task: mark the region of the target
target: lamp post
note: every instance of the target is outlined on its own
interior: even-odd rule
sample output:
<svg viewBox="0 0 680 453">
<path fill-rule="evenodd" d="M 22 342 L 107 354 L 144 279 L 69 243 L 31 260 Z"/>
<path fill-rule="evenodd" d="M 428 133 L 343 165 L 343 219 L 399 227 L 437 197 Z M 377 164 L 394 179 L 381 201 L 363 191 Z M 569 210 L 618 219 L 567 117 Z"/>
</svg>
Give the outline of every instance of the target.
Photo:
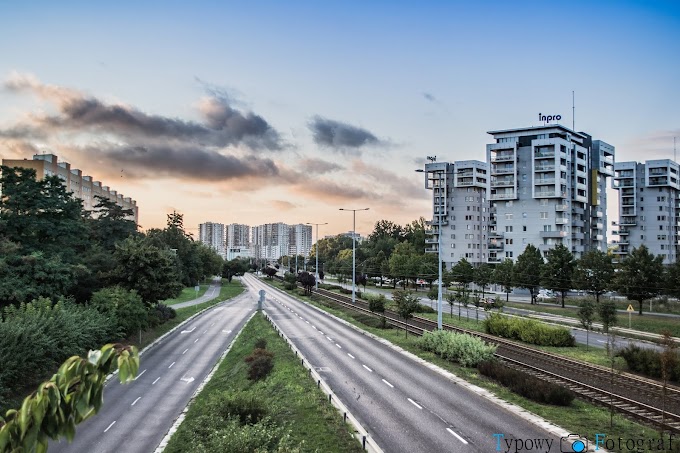
<svg viewBox="0 0 680 453">
<path fill-rule="evenodd" d="M 369 210 L 369 208 L 351 209 L 339 208 L 339 210 L 344 211 L 353 211 L 353 224 L 352 237 L 353 243 L 352 276 L 352 304 L 356 303 L 355 302 L 355 290 L 356 282 L 355 278 L 356 264 L 356 224 L 355 220 L 357 211 L 364 211 Z"/>
<path fill-rule="evenodd" d="M 327 223 L 305 223 L 308 225 L 315 225 L 316 227 L 316 243 L 315 241 L 316 247 L 315 246 L 316 252 L 316 265 L 315 270 L 316 274 L 315 285 L 315 290 L 318 290 L 319 271 L 318 254 L 318 229 L 319 225 L 326 225 L 329 223 L 325 222 Z"/>
</svg>

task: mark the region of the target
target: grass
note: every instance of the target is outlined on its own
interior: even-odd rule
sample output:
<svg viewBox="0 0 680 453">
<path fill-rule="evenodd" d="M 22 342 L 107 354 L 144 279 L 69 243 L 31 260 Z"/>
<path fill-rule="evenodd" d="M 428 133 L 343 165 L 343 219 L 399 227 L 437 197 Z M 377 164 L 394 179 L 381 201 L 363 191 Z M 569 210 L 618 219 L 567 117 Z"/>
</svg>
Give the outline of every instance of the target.
<svg viewBox="0 0 680 453">
<path fill-rule="evenodd" d="M 160 302 L 169 306 L 180 303 L 189 301 L 197 298 L 203 296 L 211 284 L 209 283 L 200 283 L 199 288 L 198 294 L 195 290 L 194 286 L 184 288 L 178 297 L 172 299 L 168 299 Z"/>
<path fill-rule="evenodd" d="M 272 424 L 268 428 L 270 435 L 284 438 L 284 449 L 280 443 L 263 451 L 356 452 L 362 451 L 359 442 L 353 438 L 348 425 L 343 422 L 342 418 L 309 376 L 306 370 L 282 338 L 278 336 L 267 320 L 261 315 L 256 315 L 245 327 L 213 377 L 191 406 L 184 421 L 166 448 L 165 453 L 197 451 L 226 451 L 223 443 L 219 449 L 215 446 L 221 443 L 220 436 L 230 436 L 236 433 L 225 428 L 226 422 L 224 416 L 215 413 L 213 409 L 221 400 L 238 395 L 248 401 L 255 400 L 266 410 Z M 243 359 L 253 351 L 255 342 L 262 337 L 267 341 L 266 349 L 274 354 L 274 369 L 265 379 L 255 382 L 247 380 L 247 365 Z M 256 446 L 246 440 L 254 428 L 246 422 L 235 436 L 241 443 L 236 447 L 237 440 L 230 441 L 228 452 L 253 451 Z"/>
<path fill-rule="evenodd" d="M 224 278 L 219 296 L 212 300 L 199 304 L 181 308 L 176 310 L 177 316 L 154 328 L 142 332 L 142 340 L 140 344 L 139 338 L 132 338 L 133 343 L 141 349 L 150 344 L 158 338 L 186 320 L 193 315 L 204 309 L 212 306 L 223 301 L 234 297 L 240 294 L 244 289 L 239 280 L 235 279 L 230 283 Z"/>
<path fill-rule="evenodd" d="M 517 395 L 506 388 L 480 375 L 475 368 L 465 368 L 440 358 L 432 353 L 421 350 L 417 345 L 417 338 L 412 336 L 406 337 L 400 329 L 381 329 L 360 323 L 355 315 L 348 311 L 321 303 L 319 298 L 302 297 L 295 293 L 298 298 L 317 306 L 330 313 L 353 324 L 362 329 L 383 338 L 428 361 L 472 383 L 490 391 L 503 400 L 508 401 L 560 426 L 570 432 L 588 437 L 593 442 L 597 433 L 604 433 L 611 438 L 636 439 L 643 438 L 647 439 L 659 437 L 658 432 L 647 426 L 631 421 L 616 413 L 612 417 L 613 422 L 610 428 L 610 411 L 606 408 L 576 399 L 570 407 L 560 407 L 537 403 Z M 606 365 L 604 353 L 591 348 L 585 352 L 585 347 L 567 348 L 546 348 L 541 349 L 565 353 L 576 358 L 591 357 L 592 362 Z M 612 449 L 611 451 L 629 451 Z"/>
</svg>

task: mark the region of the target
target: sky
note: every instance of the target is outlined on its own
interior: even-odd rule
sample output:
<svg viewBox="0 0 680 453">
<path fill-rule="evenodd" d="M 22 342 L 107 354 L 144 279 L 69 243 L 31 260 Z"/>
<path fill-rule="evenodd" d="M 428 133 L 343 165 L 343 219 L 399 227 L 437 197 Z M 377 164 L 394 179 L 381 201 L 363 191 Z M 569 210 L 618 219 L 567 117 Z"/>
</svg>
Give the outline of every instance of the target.
<svg viewBox="0 0 680 453">
<path fill-rule="evenodd" d="M 485 160 L 485 145 L 492 140 L 487 131 L 539 125 L 538 114 L 561 114 L 563 123 L 616 146 L 616 161 L 673 158 L 673 137 L 680 139 L 680 3 L 676 1 L 412 1 L 198 1 L 188 2 L 91 2 L 0 1 L 0 158 L 28 158 L 37 153 L 51 153 L 138 202 L 141 229 L 165 226 L 166 215 L 174 210 L 183 214 L 186 228 L 196 235 L 199 222 L 244 223 L 329 223 L 320 228 L 320 236 L 352 231 L 352 214 L 338 209 L 371 209 L 356 214 L 356 231 L 368 235 L 377 220 L 386 219 L 404 225 L 422 216 L 431 217 L 431 197 L 418 170 L 428 156 L 436 155 L 438 161 Z M 609 219 L 616 219 L 615 192 L 609 191 Z M 572 90 L 576 108 L 572 118 Z"/>
</svg>

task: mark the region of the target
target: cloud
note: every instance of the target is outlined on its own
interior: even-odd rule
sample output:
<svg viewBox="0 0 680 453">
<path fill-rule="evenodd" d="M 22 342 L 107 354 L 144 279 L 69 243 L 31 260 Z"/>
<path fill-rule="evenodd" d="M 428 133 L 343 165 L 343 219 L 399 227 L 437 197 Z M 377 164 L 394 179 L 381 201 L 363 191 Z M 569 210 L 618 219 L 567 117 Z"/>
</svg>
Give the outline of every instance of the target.
<svg viewBox="0 0 680 453">
<path fill-rule="evenodd" d="M 0 131 L 0 135 L 13 137 L 22 136 L 26 138 L 49 132 L 105 133 L 129 140 L 173 140 L 197 142 L 205 146 L 225 147 L 242 145 L 254 150 L 281 150 L 284 145 L 279 133 L 262 117 L 251 112 L 244 113 L 232 107 L 226 97 L 213 97 L 202 99 L 199 108 L 205 120 L 205 124 L 157 115 L 148 114 L 130 106 L 117 104 L 108 104 L 94 97 L 69 89 L 43 84 L 31 75 L 14 74 L 3 84 L 6 90 L 17 93 L 29 92 L 55 105 L 58 111 L 58 115 L 33 115 L 30 120 L 31 124 L 21 124 L 9 129 Z"/>
<path fill-rule="evenodd" d="M 387 196 L 391 196 L 394 200 L 413 199 L 421 199 L 428 196 L 421 184 L 422 178 L 414 172 L 412 177 L 404 177 L 382 167 L 370 165 L 356 158 L 352 163 L 351 168 L 353 174 L 360 175 L 368 181 L 378 182 Z"/>
<path fill-rule="evenodd" d="M 361 199 L 362 200 L 374 200 L 382 198 L 381 194 L 363 188 L 357 187 L 357 183 L 353 182 L 349 183 L 340 183 L 330 180 L 317 178 L 303 185 L 298 185 L 292 188 L 293 191 L 309 198 L 319 199 L 323 201 L 345 201 Z"/>
<path fill-rule="evenodd" d="M 269 203 L 272 207 L 278 210 L 283 211 L 288 211 L 297 208 L 297 205 L 294 204 L 290 202 L 282 200 L 271 200 Z"/>
<path fill-rule="evenodd" d="M 422 94 L 423 98 L 427 100 L 427 101 L 434 102 L 434 103 L 438 102 L 434 95 L 431 95 L 433 94 L 427 92 L 423 92 Z"/>
<path fill-rule="evenodd" d="M 345 168 L 338 164 L 320 159 L 312 158 L 303 158 L 299 163 L 300 170 L 306 173 L 317 176 L 319 175 L 329 173 Z"/>
<path fill-rule="evenodd" d="M 317 145 L 335 149 L 341 151 L 356 150 L 361 147 L 368 146 L 384 145 L 387 143 L 378 139 L 374 134 L 367 130 L 345 123 L 321 117 L 317 115 L 309 122 L 308 126 L 312 133 L 314 141 Z"/>
</svg>

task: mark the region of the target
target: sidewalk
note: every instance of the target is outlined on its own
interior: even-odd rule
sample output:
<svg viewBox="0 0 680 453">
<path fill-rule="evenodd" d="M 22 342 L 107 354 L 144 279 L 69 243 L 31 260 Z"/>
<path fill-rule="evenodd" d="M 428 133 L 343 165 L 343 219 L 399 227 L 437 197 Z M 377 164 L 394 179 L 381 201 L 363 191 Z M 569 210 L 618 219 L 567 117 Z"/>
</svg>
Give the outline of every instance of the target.
<svg viewBox="0 0 680 453">
<path fill-rule="evenodd" d="M 209 301 L 218 297 L 220 293 L 221 283 L 220 278 L 215 278 L 209 287 L 204 294 L 204 295 L 198 298 L 184 302 L 170 305 L 171 308 L 176 309 L 182 308 L 203 303 Z"/>
</svg>

